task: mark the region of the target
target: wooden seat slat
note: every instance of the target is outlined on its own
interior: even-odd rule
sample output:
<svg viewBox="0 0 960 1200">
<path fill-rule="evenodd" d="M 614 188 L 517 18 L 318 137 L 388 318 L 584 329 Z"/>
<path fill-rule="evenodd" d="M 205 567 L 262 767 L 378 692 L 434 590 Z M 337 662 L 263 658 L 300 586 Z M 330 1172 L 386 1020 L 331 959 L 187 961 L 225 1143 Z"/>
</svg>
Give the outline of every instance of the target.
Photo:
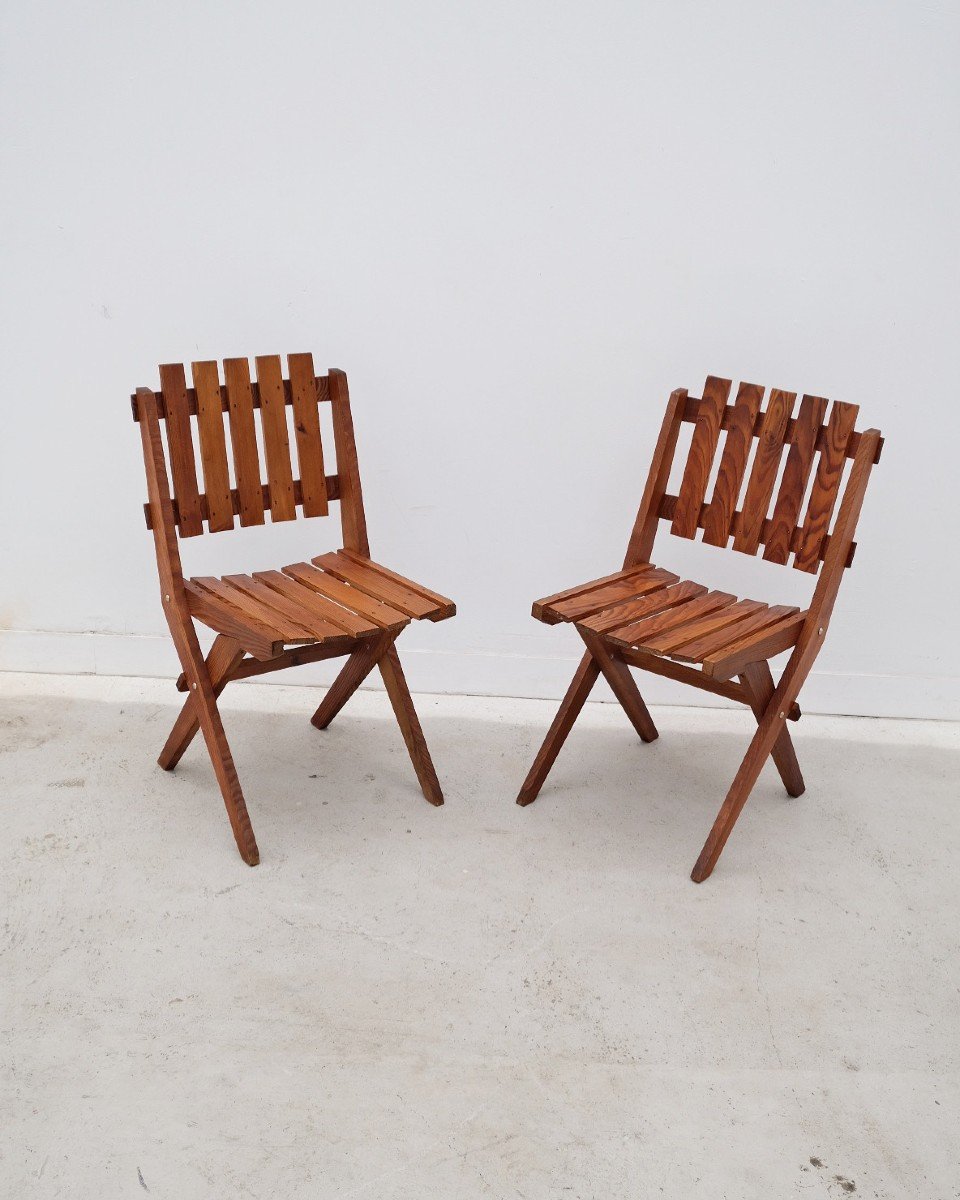
<svg viewBox="0 0 960 1200">
<path fill-rule="evenodd" d="M 575 621 L 621 602 L 644 596 L 679 580 L 675 574 L 658 568 L 652 568 L 640 575 L 604 585 L 553 605 L 551 611 L 563 621 Z"/>
</svg>

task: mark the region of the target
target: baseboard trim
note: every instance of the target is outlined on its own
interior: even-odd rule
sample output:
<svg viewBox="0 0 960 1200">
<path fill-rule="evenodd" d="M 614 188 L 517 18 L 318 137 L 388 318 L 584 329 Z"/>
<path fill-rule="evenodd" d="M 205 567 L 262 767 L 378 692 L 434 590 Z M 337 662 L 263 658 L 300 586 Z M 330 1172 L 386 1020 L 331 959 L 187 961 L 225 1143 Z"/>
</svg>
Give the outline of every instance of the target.
<svg viewBox="0 0 960 1200">
<path fill-rule="evenodd" d="M 174 678 L 180 671 L 169 637 L 104 633 L 1 630 L 0 635 L 0 671 L 36 673 Z M 526 698 L 560 699 L 579 660 L 570 656 L 546 657 L 489 652 L 406 649 L 400 644 L 410 687 L 414 692 Z M 948 676 L 874 674 L 813 671 L 800 699 L 805 712 L 828 714 L 960 721 L 960 678 Z M 727 701 L 650 674 L 637 675 L 648 703 L 687 706 L 731 707 Z M 258 677 L 257 681 L 306 686 L 327 686 L 335 676 L 340 659 Z M 602 701 L 614 699 L 601 681 L 591 698 Z M 376 672 L 367 682 L 372 689 L 381 686 Z"/>
</svg>

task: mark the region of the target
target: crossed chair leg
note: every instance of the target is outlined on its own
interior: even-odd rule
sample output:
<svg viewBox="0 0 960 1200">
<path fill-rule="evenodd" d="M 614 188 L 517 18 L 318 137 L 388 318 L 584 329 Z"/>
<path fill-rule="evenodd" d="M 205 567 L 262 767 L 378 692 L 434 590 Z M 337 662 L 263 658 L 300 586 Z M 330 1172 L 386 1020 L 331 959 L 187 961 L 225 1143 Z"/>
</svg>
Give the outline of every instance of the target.
<svg viewBox="0 0 960 1200">
<path fill-rule="evenodd" d="M 174 637 L 184 670 L 179 685 L 189 693 L 157 761 L 164 770 L 173 770 L 199 731 L 203 734 L 241 857 L 251 866 L 259 863 L 259 853 L 241 788 L 216 702 L 246 656 L 239 643 L 222 634 L 217 636 L 205 660 L 193 630 L 177 626 Z M 362 683 L 374 666 L 378 666 L 425 798 L 435 807 L 443 804 L 442 792 L 400 662 L 393 636 L 387 634 L 366 641 L 353 651 L 311 721 L 317 728 L 325 729 Z"/>
<path fill-rule="evenodd" d="M 785 723 L 794 701 L 786 676 L 776 688 L 768 662 L 762 661 L 745 667 L 739 677 L 741 689 L 758 722 L 758 728 L 690 877 L 696 882 L 703 882 L 711 873 L 768 756 L 772 757 L 789 796 L 801 796 L 805 786 L 790 735 Z M 587 649 L 517 797 L 520 806 L 530 805 L 537 797 L 558 754 L 600 675 L 604 676 L 641 738 L 648 743 L 659 735 L 626 663 L 609 652 L 601 639 L 580 629 Z"/>
</svg>

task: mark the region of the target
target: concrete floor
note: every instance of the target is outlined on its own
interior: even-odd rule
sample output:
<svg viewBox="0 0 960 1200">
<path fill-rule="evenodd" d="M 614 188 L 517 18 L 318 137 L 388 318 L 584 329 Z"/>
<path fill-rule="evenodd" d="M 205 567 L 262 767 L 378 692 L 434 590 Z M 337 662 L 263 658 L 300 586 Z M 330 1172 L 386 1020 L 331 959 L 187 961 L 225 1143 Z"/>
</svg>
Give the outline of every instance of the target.
<svg viewBox="0 0 960 1200">
<path fill-rule="evenodd" d="M 0 785 L 7 850 L 2 878 L 0 1192 L 4 1197 L 158 1198 L 561 1198 L 925 1197 L 960 1197 L 960 965 L 957 954 L 960 738 L 954 725 L 806 717 L 795 730 L 809 792 L 791 802 L 768 767 L 712 879 L 698 888 L 687 877 L 751 730 L 745 712 L 655 709 L 661 740 L 644 747 L 613 705 L 588 705 L 538 803 L 523 811 L 512 800 L 555 706 L 537 701 L 418 697 L 418 704 L 449 803 L 436 811 L 422 800 L 383 694 L 360 693 L 325 735 L 308 726 L 316 690 L 242 685 L 224 695 L 226 722 L 261 848 L 262 866 L 251 871 L 239 859 L 205 753 L 194 747 L 173 776 L 153 765 L 179 699 L 168 682 L 0 675 Z"/>
</svg>

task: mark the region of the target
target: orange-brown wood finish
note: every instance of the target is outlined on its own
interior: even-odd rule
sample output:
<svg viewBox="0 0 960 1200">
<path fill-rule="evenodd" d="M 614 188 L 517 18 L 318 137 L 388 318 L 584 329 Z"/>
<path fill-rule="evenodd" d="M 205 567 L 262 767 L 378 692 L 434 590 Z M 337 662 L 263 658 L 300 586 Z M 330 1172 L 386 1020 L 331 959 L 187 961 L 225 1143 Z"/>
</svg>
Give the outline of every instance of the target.
<svg viewBox="0 0 960 1200">
<path fill-rule="evenodd" d="M 347 379 L 341 370 L 317 377 L 310 354 L 288 356 L 289 379 L 284 379 L 279 356 L 257 357 L 253 381 L 247 359 L 225 359 L 222 380 L 217 362 L 192 363 L 193 388 L 188 388 L 182 364 L 160 366 L 160 391 L 140 387 L 132 399 L 134 419 L 139 422 L 147 482 L 146 521 L 153 533 L 163 608 L 184 671 L 176 686 L 188 695 L 158 760 L 163 769 L 173 770 L 198 732 L 203 734 L 241 857 L 252 866 L 260 855 L 216 702 L 229 681 L 342 655 L 348 661 L 313 717 L 315 726 L 325 729 L 373 668 L 378 666 L 424 796 L 434 806 L 444 800 L 396 650 L 396 639 L 412 619 L 443 620 L 456 614 L 453 602 L 370 559 Z M 177 538 L 235 528 L 234 516 L 245 526 L 294 519 L 298 514 L 326 516 L 331 501 L 339 501 L 343 548 L 307 562 L 245 574 L 184 578 Z M 337 473 L 326 475 L 318 406 L 330 403 Z M 198 621 L 217 635 L 204 659 L 193 622 Z M 194 420 L 202 478 L 194 449 Z M 258 412 L 263 459 L 262 464 L 257 437 Z"/>
<path fill-rule="evenodd" d="M 794 418 L 795 393 L 772 389 L 763 408 L 764 387 L 742 383 L 730 405 L 731 381 L 709 376 L 701 400 L 680 389 L 671 393 L 622 569 L 534 602 L 532 615 L 546 624 L 573 623 L 587 650 L 517 799 L 524 806 L 534 801 L 594 684 L 602 672 L 643 740 L 652 741 L 657 731 L 627 668 L 633 666 L 745 704 L 754 714 L 758 728 L 691 875 L 697 883 L 709 877 L 767 758 L 771 756 L 789 795 L 800 796 L 805 786 L 786 721 L 799 719 L 798 694 L 823 644 L 844 570 L 853 562 L 855 532 L 872 466 L 879 461 L 883 440 L 878 430 L 855 431 L 857 406 L 824 399 L 805 395 Z M 701 528 L 706 543 L 743 552 L 783 565 L 793 552 L 795 569 L 819 575 L 806 609 L 743 598 L 677 576 L 650 561 L 660 520 L 670 521 L 672 534 L 692 539 Z M 678 495 L 668 495 L 667 486 L 683 424 L 695 426 Z M 775 682 L 768 660 L 791 650 L 779 682 Z M 718 453 L 716 479 L 709 503 L 704 498 Z M 799 514 L 810 486 L 805 516 Z"/>
</svg>

